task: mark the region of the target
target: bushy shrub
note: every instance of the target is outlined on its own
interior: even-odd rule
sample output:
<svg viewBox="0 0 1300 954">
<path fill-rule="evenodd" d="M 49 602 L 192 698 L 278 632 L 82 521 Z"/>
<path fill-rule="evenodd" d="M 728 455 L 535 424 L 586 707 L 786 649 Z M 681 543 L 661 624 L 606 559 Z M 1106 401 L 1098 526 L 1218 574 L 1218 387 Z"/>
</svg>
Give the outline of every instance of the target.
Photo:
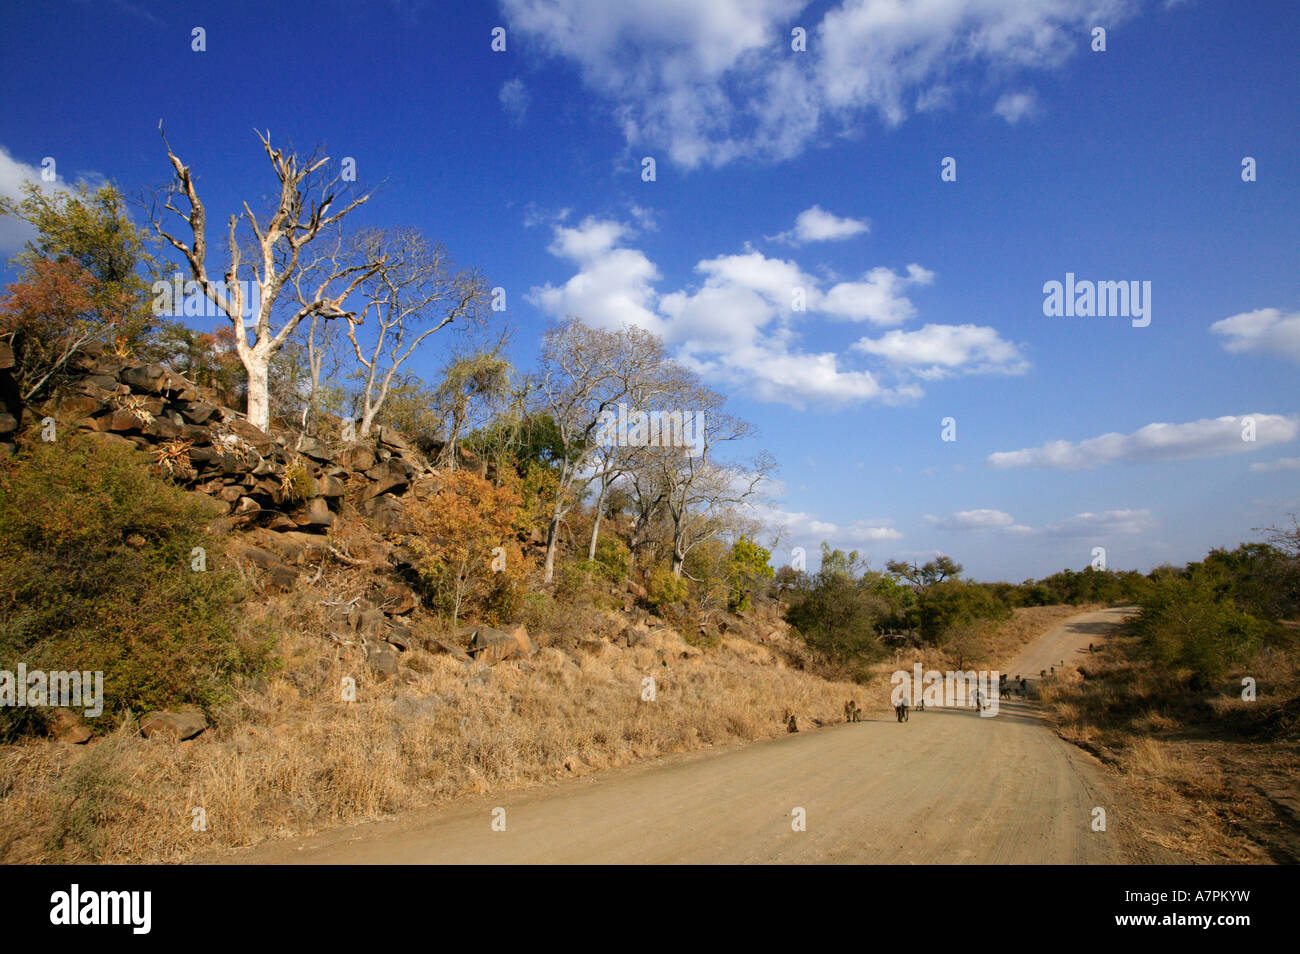
<svg viewBox="0 0 1300 954">
<path fill-rule="evenodd" d="M 627 577 L 631 564 L 631 552 L 622 539 L 613 534 L 604 534 L 598 539 L 594 562 L 603 576 L 613 583 L 622 583 Z"/>
<path fill-rule="evenodd" d="M 647 594 L 646 601 L 657 610 L 685 601 L 689 595 L 689 585 L 687 580 L 674 574 L 667 564 L 659 564 L 651 574 L 646 586 Z"/>
<path fill-rule="evenodd" d="M 231 678 L 263 669 L 269 649 L 267 642 L 243 633 L 239 626 L 240 578 L 219 565 L 220 544 L 204 531 L 215 514 L 213 502 L 148 476 L 146 459 L 135 451 L 76 436 L 25 448 L 0 469 L 0 668 L 12 672 L 21 661 L 31 670 L 103 671 L 105 716 L 125 710 L 145 711 L 190 703 L 209 709 L 224 698 Z M 0 709 L 0 735 L 10 736 L 42 726 L 44 710 Z M 192 570 L 195 547 L 206 549 L 206 571 Z"/>
<path fill-rule="evenodd" d="M 517 590 L 523 574 L 523 560 L 513 525 L 520 496 L 510 487 L 499 487 L 467 470 L 448 473 L 439 489 L 423 500 L 410 502 L 406 509 L 414 530 L 405 541 L 416 556 L 416 569 L 433 606 L 451 617 L 453 622 L 471 608 L 488 614 L 497 622 L 504 622 L 503 616 L 518 611 Z"/>
<path fill-rule="evenodd" d="M 771 553 L 743 535 L 732 546 L 727 556 L 725 570 L 729 590 L 728 597 L 728 608 L 733 612 L 740 612 L 748 608 L 753 594 L 764 587 L 768 581 L 772 580 L 775 572 L 769 564 Z"/>
<path fill-rule="evenodd" d="M 1175 676 L 1186 674 L 1192 688 L 1206 688 L 1226 675 L 1230 668 L 1251 658 L 1270 637 L 1273 627 L 1236 607 L 1231 601 L 1216 593 L 1208 579 L 1171 578 L 1163 581 L 1154 591 L 1130 626 L 1149 655 Z"/>
</svg>

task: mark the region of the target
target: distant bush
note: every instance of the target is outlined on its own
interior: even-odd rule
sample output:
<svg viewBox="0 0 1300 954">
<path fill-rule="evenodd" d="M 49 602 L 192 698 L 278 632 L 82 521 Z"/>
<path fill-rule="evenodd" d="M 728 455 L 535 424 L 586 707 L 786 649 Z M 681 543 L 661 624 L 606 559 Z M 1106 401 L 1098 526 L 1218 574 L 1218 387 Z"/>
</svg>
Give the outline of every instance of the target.
<svg viewBox="0 0 1300 954">
<path fill-rule="evenodd" d="M 1140 613 L 1129 624 L 1130 631 L 1137 635 L 1145 652 L 1174 676 L 1186 675 L 1191 688 L 1204 689 L 1223 678 L 1233 666 L 1250 660 L 1273 634 L 1275 628 L 1235 606 L 1231 600 L 1217 593 L 1207 578 L 1174 577 L 1162 581 L 1149 596 Z"/>
<path fill-rule="evenodd" d="M 749 608 L 753 594 L 765 588 L 767 583 L 773 579 L 774 571 L 769 564 L 771 552 L 742 535 L 732 546 L 725 563 L 725 571 L 729 587 L 728 608 L 733 612 L 741 612 Z"/>
<path fill-rule="evenodd" d="M 230 678 L 262 669 L 270 646 L 240 632 L 238 606 L 243 594 L 238 577 L 216 565 L 219 545 L 204 532 L 214 515 L 214 503 L 149 476 L 146 463 L 136 452 L 77 436 L 27 447 L 0 468 L 0 668 L 13 672 L 20 661 L 30 670 L 104 671 L 105 715 L 126 710 L 144 711 L 190 703 L 209 709 L 225 698 Z M 0 737 L 42 728 L 46 709 L 0 709 Z M 200 573 L 191 569 L 194 547 L 205 547 L 207 569 Z"/>
<path fill-rule="evenodd" d="M 651 574 L 647 582 L 647 602 L 658 611 L 677 603 L 684 603 L 690 592 L 688 581 L 673 574 L 668 564 L 659 564 Z"/>
<path fill-rule="evenodd" d="M 622 539 L 613 534 L 607 533 L 600 537 L 597 544 L 594 562 L 603 576 L 613 583 L 622 583 L 627 577 L 631 564 L 631 552 Z"/>
</svg>

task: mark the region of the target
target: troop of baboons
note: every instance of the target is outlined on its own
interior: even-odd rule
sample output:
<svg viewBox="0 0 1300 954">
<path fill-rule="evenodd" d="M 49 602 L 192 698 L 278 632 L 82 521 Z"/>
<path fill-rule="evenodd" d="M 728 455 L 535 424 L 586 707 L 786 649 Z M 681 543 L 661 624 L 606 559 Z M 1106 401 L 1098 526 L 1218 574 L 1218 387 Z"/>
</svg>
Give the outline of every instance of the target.
<svg viewBox="0 0 1300 954">
<path fill-rule="evenodd" d="M 845 722 L 860 722 L 862 718 L 862 711 L 856 700 L 850 700 L 844 705 Z"/>
</svg>

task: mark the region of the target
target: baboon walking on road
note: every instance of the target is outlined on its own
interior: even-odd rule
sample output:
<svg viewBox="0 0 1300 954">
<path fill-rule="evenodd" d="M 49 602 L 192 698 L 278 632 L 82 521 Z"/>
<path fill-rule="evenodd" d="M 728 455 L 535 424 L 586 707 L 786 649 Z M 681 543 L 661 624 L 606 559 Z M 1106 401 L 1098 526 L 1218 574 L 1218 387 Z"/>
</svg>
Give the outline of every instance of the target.
<svg viewBox="0 0 1300 954">
<path fill-rule="evenodd" d="M 897 721 L 901 723 L 908 721 L 908 704 L 906 698 L 895 707 Z"/>
<path fill-rule="evenodd" d="M 856 700 L 849 700 L 845 705 L 844 709 L 846 722 L 860 722 L 862 718 L 862 711 Z"/>
</svg>

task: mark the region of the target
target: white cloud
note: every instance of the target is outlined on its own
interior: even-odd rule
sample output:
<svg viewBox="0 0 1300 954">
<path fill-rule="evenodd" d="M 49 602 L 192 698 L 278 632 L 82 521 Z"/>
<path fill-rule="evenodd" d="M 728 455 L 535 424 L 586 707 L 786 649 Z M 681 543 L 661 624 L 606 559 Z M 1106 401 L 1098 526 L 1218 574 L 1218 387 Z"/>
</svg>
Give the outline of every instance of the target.
<svg viewBox="0 0 1300 954">
<path fill-rule="evenodd" d="M 900 324 L 914 316 L 917 310 L 902 291 L 910 285 L 929 285 L 933 281 L 934 273 L 916 264 L 910 264 L 905 275 L 901 275 L 886 267 L 873 268 L 858 282 L 842 282 L 833 286 L 819 302 L 820 308 L 830 314 L 857 321 L 864 320 L 884 326 Z"/>
<path fill-rule="evenodd" d="M 1283 313 L 1278 308 L 1265 308 L 1232 316 L 1214 323 L 1210 328 L 1211 332 L 1225 337 L 1224 348 L 1232 353 L 1261 352 L 1280 356 L 1300 363 L 1300 312 Z"/>
<path fill-rule="evenodd" d="M 1156 523 L 1147 509 L 1127 510 L 1113 510 L 1100 513 L 1083 512 L 1058 524 L 1050 525 L 1041 531 L 1044 535 L 1058 537 L 1088 537 L 1099 538 L 1112 535 L 1144 533 L 1153 528 Z"/>
<path fill-rule="evenodd" d="M 769 237 L 770 240 L 796 244 L 825 241 L 837 241 L 847 239 L 869 231 L 869 223 L 864 220 L 838 216 L 823 209 L 817 204 L 798 214 L 794 229 Z"/>
<path fill-rule="evenodd" d="M 1101 513 L 1083 512 L 1060 522 L 1038 528 L 1016 522 L 1010 514 L 993 508 L 956 512 L 946 517 L 926 516 L 925 520 L 938 530 L 958 532 L 968 532 L 992 530 L 1021 537 L 1063 537 L 1068 538 L 1140 533 L 1152 528 L 1154 522 L 1148 510 L 1112 510 Z"/>
<path fill-rule="evenodd" d="M 501 0 L 509 27 L 530 44 L 575 65 L 587 87 L 606 99 L 630 147 L 662 151 L 680 166 L 719 165 L 744 157 L 787 159 L 829 135 L 857 132 L 872 115 L 891 126 L 906 120 L 910 103 L 922 111 L 951 103 L 954 88 L 988 90 L 1008 118 L 1025 116 L 1023 72 L 1055 68 L 1086 46 L 1079 40 L 1096 21 L 1112 27 L 1138 8 L 1137 0 L 928 0 L 904 4 L 895 0 L 839 0 L 826 7 L 803 0 L 625 0 Z M 791 52 L 789 31 L 796 25 L 808 30 L 807 52 Z"/>
<path fill-rule="evenodd" d="M 654 263 L 641 251 L 626 244 L 637 233 L 626 222 L 589 216 L 576 225 L 554 224 L 549 252 L 574 264 L 578 271 L 563 284 L 533 287 L 526 299 L 554 318 L 575 315 L 594 326 L 612 328 L 632 323 L 662 336 L 680 362 L 703 375 L 739 386 L 758 398 L 802 407 L 809 403 L 844 404 L 872 400 L 893 405 L 914 400 L 924 393 L 915 380 L 961 373 L 1012 372 L 1024 364 L 1015 346 L 1000 339 L 990 328 L 929 326 L 896 345 L 860 346 L 856 352 L 877 359 L 883 369 L 856 368 L 834 349 L 810 350 L 801 345 L 801 331 L 819 319 L 848 319 L 886 325 L 905 322 L 917 312 L 904 291 L 933 281 L 934 273 L 914 263 L 899 271 L 884 267 L 872 268 L 857 282 L 840 282 L 823 292 L 819 279 L 792 260 L 770 257 L 752 249 L 700 260 L 695 267 L 698 285 L 661 293 L 655 286 L 661 277 Z M 882 369 L 894 377 L 882 381 Z"/>
<path fill-rule="evenodd" d="M 1256 472 L 1275 472 L 1300 471 L 1300 457 L 1293 457 L 1289 458 L 1282 458 L 1269 462 L 1255 463 L 1251 465 L 1250 470 Z"/>
<path fill-rule="evenodd" d="M 1037 115 L 1039 111 L 1037 95 L 1032 89 L 1025 91 L 1006 93 L 999 97 L 993 108 L 994 113 L 1013 125 L 1024 119 Z"/>
<path fill-rule="evenodd" d="M 41 179 L 42 168 L 16 160 L 4 147 L 0 145 L 0 196 L 11 199 L 21 199 L 23 183 L 35 182 L 47 190 L 67 187 L 67 183 L 61 180 L 45 184 Z M 26 242 L 34 238 L 36 234 L 34 228 L 24 221 L 13 216 L 2 216 L 0 220 L 0 254 L 7 257 L 20 251 Z"/>
<path fill-rule="evenodd" d="M 638 250 L 616 247 L 629 231 L 622 223 L 588 217 L 575 227 L 555 226 L 553 240 L 548 249 L 554 255 L 569 259 L 579 265 L 580 270 L 562 286 L 545 285 L 531 290 L 527 300 L 554 317 L 576 315 L 592 326 L 614 329 L 630 323 L 662 335 L 662 323 L 653 309 L 658 298 L 651 284 L 661 278 L 658 269 Z"/>
<path fill-rule="evenodd" d="M 531 97 L 523 81 L 518 77 L 502 84 L 499 93 L 499 99 L 504 110 L 512 125 L 519 126 L 523 124 L 530 102 Z"/>
<path fill-rule="evenodd" d="M 953 372 L 1017 374 L 1026 371 L 1029 364 L 1015 344 L 1002 339 L 995 329 L 985 326 L 928 324 L 918 330 L 909 332 L 894 330 L 877 339 L 863 338 L 853 345 L 854 350 L 883 357 L 896 364 L 918 367 L 919 376 L 929 379 L 941 378 Z"/>
<path fill-rule="evenodd" d="M 977 509 L 957 512 L 943 518 L 927 515 L 925 519 L 939 530 L 964 531 L 1009 528 L 1014 524 L 1014 518 L 1005 512 L 991 509 Z"/>
<path fill-rule="evenodd" d="M 1253 414 L 1200 420 L 1182 424 L 1152 423 L 1131 434 L 1109 433 L 1077 443 L 1062 440 L 1049 442 L 1034 448 L 991 454 L 986 460 L 992 467 L 1005 468 L 1037 466 L 1068 470 L 1086 469 L 1117 461 L 1159 461 L 1196 459 L 1254 451 L 1265 446 L 1293 441 L 1300 435 L 1300 416 Z M 1254 418 L 1255 440 L 1243 440 L 1246 418 Z"/>
<path fill-rule="evenodd" d="M 793 546 L 804 546 L 810 559 L 816 556 L 815 548 L 823 541 L 840 548 L 856 548 L 868 543 L 888 542 L 903 539 L 903 534 L 885 521 L 877 520 L 859 520 L 847 525 L 841 525 L 805 512 L 792 512 L 773 507 L 755 508 L 755 515 L 761 518 L 766 526 L 782 530 L 782 536 Z"/>
</svg>

